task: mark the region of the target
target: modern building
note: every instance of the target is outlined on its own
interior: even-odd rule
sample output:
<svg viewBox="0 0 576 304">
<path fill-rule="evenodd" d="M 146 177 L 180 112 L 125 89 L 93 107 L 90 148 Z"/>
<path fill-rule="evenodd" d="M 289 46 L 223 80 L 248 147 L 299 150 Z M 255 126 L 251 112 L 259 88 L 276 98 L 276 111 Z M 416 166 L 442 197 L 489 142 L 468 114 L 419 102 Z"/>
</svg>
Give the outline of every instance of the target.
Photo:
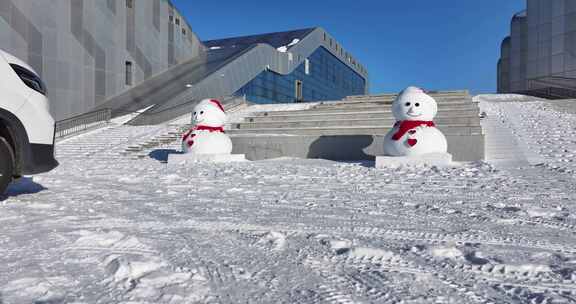
<svg viewBox="0 0 576 304">
<path fill-rule="evenodd" d="M 97 109 L 111 108 L 114 116 L 147 108 L 133 123 L 148 124 L 163 122 L 189 112 L 198 100 L 210 97 L 243 96 L 248 100 L 259 103 L 308 101 L 340 99 L 346 96 L 368 93 L 368 74 L 366 68 L 332 36 L 321 28 L 315 28 L 202 42 L 179 12 L 169 0 L 52 0 L 34 1 L 0 0 L 0 48 L 28 61 L 47 83 L 52 112 L 56 119 L 62 119 Z"/>
<path fill-rule="evenodd" d="M 367 93 L 366 71 L 336 40 L 320 29 L 311 28 L 301 30 L 233 38 L 218 40 L 206 41 L 205 45 L 211 49 L 230 48 L 260 44 L 267 44 L 277 49 L 280 54 L 287 53 L 288 62 L 293 67 L 289 74 L 278 73 L 268 68 L 263 71 L 252 80 L 237 91 L 234 95 L 245 95 L 248 100 L 259 103 L 271 103 L 278 102 L 285 103 L 299 101 L 337 100 L 350 95 L 362 95 Z M 296 48 L 292 48 L 291 52 L 287 52 L 287 46 L 295 45 L 307 37 L 314 40 L 310 47 L 318 46 L 311 54 L 296 52 Z"/>
<path fill-rule="evenodd" d="M 552 97 L 572 97 L 576 92 L 576 0 L 527 0 L 527 9 L 513 16 L 511 23 L 511 34 L 503 40 L 501 47 L 501 57 L 498 63 L 498 92 L 503 93 L 513 92 Z"/>
<path fill-rule="evenodd" d="M 130 89 L 135 85 L 186 60 L 197 56 L 203 51 L 203 46 L 188 24 L 169 1 L 159 0 L 142 1 L 94 0 L 50 0 L 36 1 L 0 0 L 0 48 L 5 50 L 26 61 L 38 72 L 47 84 L 53 114 L 57 120 L 89 111 L 112 97 Z"/>
</svg>

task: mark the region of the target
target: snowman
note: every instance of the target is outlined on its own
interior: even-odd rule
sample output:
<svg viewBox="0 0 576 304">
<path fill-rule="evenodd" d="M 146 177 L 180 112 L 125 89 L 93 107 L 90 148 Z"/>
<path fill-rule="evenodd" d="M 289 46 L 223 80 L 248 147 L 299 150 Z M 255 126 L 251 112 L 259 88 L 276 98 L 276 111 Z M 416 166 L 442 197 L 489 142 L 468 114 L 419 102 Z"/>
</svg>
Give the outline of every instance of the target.
<svg viewBox="0 0 576 304">
<path fill-rule="evenodd" d="M 447 153 L 447 142 L 445 136 L 435 126 L 433 119 L 437 113 L 437 104 L 435 100 L 421 89 L 414 87 L 408 87 L 399 94 L 392 104 L 392 112 L 397 122 L 384 139 L 384 153 L 389 156 L 415 156 L 433 153 Z"/>
<path fill-rule="evenodd" d="M 194 108 L 193 117 L 194 126 L 182 136 L 182 149 L 184 153 L 188 153 L 196 155 L 214 155 L 231 154 L 232 150 L 232 143 L 230 138 L 225 133 L 223 128 L 227 118 L 225 111 L 220 101 L 213 99 L 204 99 Z"/>
</svg>

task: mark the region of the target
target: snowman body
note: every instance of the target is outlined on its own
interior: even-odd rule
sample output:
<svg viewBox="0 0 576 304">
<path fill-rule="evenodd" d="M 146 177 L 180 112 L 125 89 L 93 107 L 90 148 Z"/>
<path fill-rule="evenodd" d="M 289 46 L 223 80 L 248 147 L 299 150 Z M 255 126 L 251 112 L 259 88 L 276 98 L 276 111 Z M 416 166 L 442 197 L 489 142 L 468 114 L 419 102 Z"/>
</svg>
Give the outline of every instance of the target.
<svg viewBox="0 0 576 304">
<path fill-rule="evenodd" d="M 227 118 L 224 109 L 218 100 L 210 99 L 202 100 L 194 109 L 193 116 L 193 121 L 194 127 L 184 134 L 182 138 L 182 149 L 184 153 L 189 153 L 197 155 L 231 154 L 232 150 L 232 142 L 228 135 L 225 134 L 224 127 Z"/>
<path fill-rule="evenodd" d="M 384 137 L 384 153 L 389 156 L 414 156 L 432 153 L 447 153 L 447 142 L 445 136 L 436 127 L 433 120 L 437 112 L 437 104 L 435 100 L 419 88 L 409 87 L 399 94 L 392 105 L 392 111 L 394 116 L 397 121 L 392 130 Z"/>
<path fill-rule="evenodd" d="M 399 131 L 399 127 L 394 127 L 386 136 L 384 140 L 384 151 L 386 155 L 393 156 L 412 156 L 430 153 L 447 153 L 447 142 L 445 136 L 436 127 L 422 126 L 418 126 L 407 133 L 398 140 L 392 139 L 393 135 Z"/>
</svg>

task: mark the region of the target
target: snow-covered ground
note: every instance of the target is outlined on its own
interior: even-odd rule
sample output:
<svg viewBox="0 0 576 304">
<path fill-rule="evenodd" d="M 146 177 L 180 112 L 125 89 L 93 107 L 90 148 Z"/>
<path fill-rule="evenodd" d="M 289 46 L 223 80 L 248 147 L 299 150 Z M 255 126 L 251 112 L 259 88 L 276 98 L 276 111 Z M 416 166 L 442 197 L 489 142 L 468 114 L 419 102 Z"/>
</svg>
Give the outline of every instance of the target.
<svg viewBox="0 0 576 304">
<path fill-rule="evenodd" d="M 489 137 L 490 149 L 515 147 L 517 153 L 505 154 L 494 163 L 468 163 L 452 168 L 423 168 L 373 169 L 369 163 L 343 163 L 320 160 L 284 159 L 226 164 L 201 164 L 188 168 L 172 168 L 152 158 L 136 160 L 120 155 L 125 148 L 165 131 L 162 127 L 111 127 L 60 142 L 57 147 L 61 165 L 53 172 L 21 180 L 10 188 L 7 198 L 0 202 L 0 303 L 416 303 L 576 303 L 576 161 L 576 115 L 560 112 L 543 101 L 497 101 L 485 96 L 480 105 L 487 113 L 486 130 L 499 130 L 497 136 Z M 497 139 L 508 136 L 516 141 L 514 145 L 499 144 Z M 155 156 L 175 147 L 163 147 L 151 155 Z"/>
</svg>

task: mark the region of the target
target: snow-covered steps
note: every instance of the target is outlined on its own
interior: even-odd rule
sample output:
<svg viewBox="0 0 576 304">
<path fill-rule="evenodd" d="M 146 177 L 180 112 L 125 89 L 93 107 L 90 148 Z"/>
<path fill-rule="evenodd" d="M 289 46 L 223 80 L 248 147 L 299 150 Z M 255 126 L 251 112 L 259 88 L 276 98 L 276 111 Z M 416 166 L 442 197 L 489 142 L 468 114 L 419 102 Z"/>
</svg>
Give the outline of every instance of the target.
<svg viewBox="0 0 576 304">
<path fill-rule="evenodd" d="M 395 94 L 373 96 L 355 97 L 340 101 L 320 102 L 304 108 L 285 108 L 283 104 L 275 108 L 261 109 L 249 112 L 242 119 L 229 124 L 227 131 L 232 137 L 235 147 L 235 153 L 245 153 L 249 159 L 289 156 L 333 159 L 337 160 L 368 159 L 373 160 L 375 155 L 381 155 L 383 151 L 381 140 L 394 124 L 395 120 L 390 108 L 391 101 L 395 98 Z M 478 105 L 466 91 L 438 92 L 431 95 L 438 100 L 438 114 L 435 122 L 449 140 L 449 151 L 457 161 L 484 159 L 484 141 Z"/>
<path fill-rule="evenodd" d="M 331 103 L 325 102 L 318 105 L 314 107 L 314 109 L 321 110 L 325 109 L 344 108 L 355 108 L 362 109 L 364 108 L 369 110 L 376 107 L 380 109 L 388 109 L 392 106 L 392 101 L 384 103 L 380 102 L 370 101 L 372 102 L 337 102 Z M 458 99 L 450 102 L 438 102 L 439 108 L 471 108 L 475 106 L 470 100 L 465 101 Z"/>
<path fill-rule="evenodd" d="M 454 91 L 446 91 L 428 92 L 428 94 L 435 99 L 439 104 L 448 101 L 458 100 L 465 101 L 471 101 L 471 96 L 467 90 L 458 90 Z M 376 95 L 365 95 L 349 96 L 344 99 L 345 102 L 374 102 L 381 101 L 379 102 L 393 101 L 397 96 L 397 94 L 378 94 Z"/>
<path fill-rule="evenodd" d="M 344 113 L 370 113 L 375 112 L 390 113 L 390 117 L 392 117 L 389 105 L 376 106 L 370 105 L 370 106 L 346 104 L 347 105 L 341 104 L 328 107 L 315 107 L 305 110 L 283 111 L 279 111 L 261 112 L 255 113 L 255 116 L 264 116 L 287 115 L 320 115 Z M 444 115 L 456 112 L 470 113 L 471 112 L 478 112 L 478 104 L 468 103 L 470 104 L 460 104 L 452 106 L 445 105 L 438 107 L 438 115 L 444 114 Z"/>
<path fill-rule="evenodd" d="M 492 117 L 495 121 L 492 134 L 500 134 L 501 139 L 490 146 L 498 157 L 511 160 L 519 158 L 533 165 L 543 166 L 555 171 L 571 174 L 576 173 L 576 141 L 572 139 L 576 134 L 576 115 L 570 111 L 570 101 L 564 106 L 557 106 L 563 101 L 547 101 L 536 99 L 538 100 L 527 100 L 503 102 L 497 100 L 492 102 L 488 101 L 483 102 L 488 118 Z"/>
<path fill-rule="evenodd" d="M 96 158 L 100 159 L 115 158 L 123 158 L 128 154 L 124 152 L 140 152 L 145 149 L 139 143 L 149 143 L 149 140 L 166 133 L 171 127 L 165 125 L 151 126 L 138 126 L 138 127 L 122 125 L 115 125 L 76 136 L 57 143 L 56 150 L 56 155 L 57 159 L 87 158 Z"/>
<path fill-rule="evenodd" d="M 284 121 L 277 119 L 269 119 L 278 117 L 272 116 L 267 117 L 251 117 L 246 119 L 246 122 L 233 124 L 234 129 L 270 129 L 287 127 L 292 128 L 307 128 L 330 127 L 346 127 L 344 126 L 354 127 L 364 125 L 375 127 L 390 128 L 396 121 L 392 118 L 356 118 L 352 119 L 341 116 L 336 119 L 322 119 L 318 116 L 293 117 L 287 116 Z M 474 116 L 462 116 L 450 118 L 445 117 L 434 120 L 436 124 L 445 126 L 454 125 L 468 126 L 473 125 L 478 125 L 481 119 L 476 115 Z M 298 118 L 306 118 L 301 120 Z"/>
<path fill-rule="evenodd" d="M 498 114 L 497 109 L 493 106 L 486 104 L 481 108 L 487 113 L 487 117 L 482 120 L 482 124 L 486 134 L 485 140 L 486 142 L 486 160 L 492 162 L 499 162 L 520 163 L 527 162 L 526 158 L 515 137 L 510 129 L 506 126 L 502 116 Z"/>
<path fill-rule="evenodd" d="M 250 134 L 261 135 L 269 134 L 284 135 L 310 135 L 325 136 L 348 135 L 386 135 L 393 127 L 389 125 L 385 126 L 379 123 L 375 124 L 368 124 L 360 123 L 356 124 L 350 123 L 344 123 L 325 126 L 329 123 L 321 123 L 317 126 L 312 126 L 315 122 L 310 123 L 308 122 L 290 122 L 286 124 L 281 124 L 275 123 L 276 128 L 271 127 L 267 128 L 253 128 L 231 129 L 226 132 L 232 135 L 246 135 Z M 451 124 L 449 125 L 441 125 L 437 127 L 446 135 L 482 135 L 482 130 L 481 126 L 471 126 L 468 124 Z"/>
</svg>

